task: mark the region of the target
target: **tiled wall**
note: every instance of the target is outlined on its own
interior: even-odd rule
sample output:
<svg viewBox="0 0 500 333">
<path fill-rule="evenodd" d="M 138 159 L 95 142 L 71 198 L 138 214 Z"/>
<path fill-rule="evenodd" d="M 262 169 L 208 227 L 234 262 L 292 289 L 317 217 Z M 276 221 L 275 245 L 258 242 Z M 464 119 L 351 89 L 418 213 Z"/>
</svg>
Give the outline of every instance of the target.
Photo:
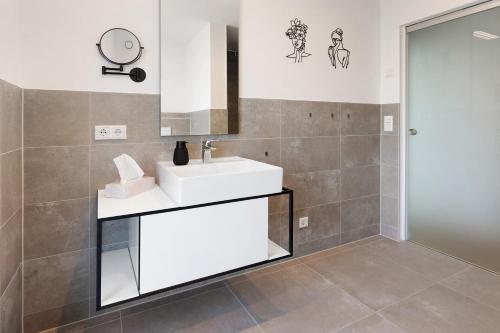
<svg viewBox="0 0 500 333">
<path fill-rule="evenodd" d="M 385 236 L 396 240 L 400 240 L 399 203 L 399 112 L 399 104 L 389 104 L 381 106 L 381 117 L 388 116 L 394 116 L 394 131 L 390 132 L 385 132 L 382 127 L 381 144 L 381 234 Z"/>
<path fill-rule="evenodd" d="M 0 80 L 0 333 L 14 333 L 21 332 L 22 314 L 22 89 L 4 81 Z"/>
<path fill-rule="evenodd" d="M 175 138 L 160 138 L 159 96 L 147 95 L 25 90 L 24 94 L 25 186 L 25 229 L 24 320 L 26 333 L 31 333 L 95 316 L 95 195 L 97 190 L 118 177 L 111 159 L 122 153 L 127 153 L 137 160 L 147 175 L 155 175 L 155 161 L 172 160 Z M 285 185 L 295 189 L 295 231 L 296 249 L 298 256 L 380 233 L 380 105 L 348 104 L 245 99 L 241 101 L 240 134 L 213 138 L 219 139 L 214 157 L 237 155 L 284 167 Z M 128 140 L 123 142 L 94 142 L 93 137 L 93 125 L 128 125 Z M 284 244 L 287 232 L 286 215 L 278 208 L 270 219 L 272 236 Z M 199 142 L 206 137 L 188 138 L 191 158 L 199 158 Z M 309 228 L 298 231 L 298 218 L 306 215 L 310 217 Z M 93 321 L 114 319 L 120 313 L 109 313 Z M 116 225 L 115 235 L 124 231 Z M 121 242 L 119 237 L 108 242 Z"/>
</svg>

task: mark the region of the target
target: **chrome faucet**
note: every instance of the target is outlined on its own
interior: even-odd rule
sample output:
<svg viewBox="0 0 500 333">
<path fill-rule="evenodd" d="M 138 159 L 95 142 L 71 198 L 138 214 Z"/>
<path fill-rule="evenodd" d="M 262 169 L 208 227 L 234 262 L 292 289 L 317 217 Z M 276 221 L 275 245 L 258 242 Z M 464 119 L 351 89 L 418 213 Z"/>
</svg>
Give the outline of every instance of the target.
<svg viewBox="0 0 500 333">
<path fill-rule="evenodd" d="M 215 141 L 207 140 L 203 140 L 205 141 L 202 141 L 201 151 L 202 157 L 202 163 L 204 164 L 207 162 L 205 161 L 210 161 L 211 157 L 211 152 L 217 149 L 213 146 L 213 142 Z"/>
</svg>

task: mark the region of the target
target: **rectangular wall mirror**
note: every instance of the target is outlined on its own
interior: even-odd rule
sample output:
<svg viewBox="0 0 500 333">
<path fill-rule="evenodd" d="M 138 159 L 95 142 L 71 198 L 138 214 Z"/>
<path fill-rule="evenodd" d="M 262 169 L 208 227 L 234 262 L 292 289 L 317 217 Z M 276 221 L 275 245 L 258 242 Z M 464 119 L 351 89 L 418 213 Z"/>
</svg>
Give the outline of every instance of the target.
<svg viewBox="0 0 500 333">
<path fill-rule="evenodd" d="M 213 135 L 236 134 L 238 130 L 239 74 L 239 38 L 240 0 L 161 0 L 161 136 Z"/>
</svg>

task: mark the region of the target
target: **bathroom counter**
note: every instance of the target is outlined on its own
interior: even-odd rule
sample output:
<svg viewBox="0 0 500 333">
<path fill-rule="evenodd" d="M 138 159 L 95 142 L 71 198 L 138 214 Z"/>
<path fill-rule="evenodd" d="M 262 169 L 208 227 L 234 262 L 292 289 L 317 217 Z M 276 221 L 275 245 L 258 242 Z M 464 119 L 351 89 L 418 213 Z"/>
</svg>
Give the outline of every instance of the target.
<svg viewBox="0 0 500 333">
<path fill-rule="evenodd" d="M 165 193 L 158 185 L 154 189 L 126 199 L 118 199 L 106 198 L 104 195 L 104 190 L 98 191 L 98 208 L 97 219 L 116 218 L 122 216 L 158 211 L 175 208 L 178 207 Z"/>
</svg>

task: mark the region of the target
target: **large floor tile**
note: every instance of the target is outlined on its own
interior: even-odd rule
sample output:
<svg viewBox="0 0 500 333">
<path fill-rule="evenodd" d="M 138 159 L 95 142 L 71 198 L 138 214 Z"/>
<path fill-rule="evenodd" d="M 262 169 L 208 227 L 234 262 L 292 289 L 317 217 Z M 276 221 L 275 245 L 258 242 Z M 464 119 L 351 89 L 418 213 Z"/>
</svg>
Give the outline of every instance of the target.
<svg viewBox="0 0 500 333">
<path fill-rule="evenodd" d="M 470 268 L 460 273 L 453 276 L 442 283 L 444 285 L 456 291 L 477 301 L 491 306 L 500 311 L 500 276 L 475 267 L 470 267 Z"/>
<path fill-rule="evenodd" d="M 354 296 L 373 309 L 378 310 L 399 301 L 408 296 L 432 285 L 432 282 L 424 277 L 403 267 L 372 253 L 364 247 L 349 250 L 334 255 L 321 258 L 306 264 Z"/>
<path fill-rule="evenodd" d="M 177 302 L 166 305 L 159 308 L 123 318 L 123 333 L 134 333 L 141 332 L 156 333 L 185 332 L 193 333 L 198 332 L 203 333 L 256 332 L 256 324 L 228 289 L 222 288 L 210 292 Z"/>
<path fill-rule="evenodd" d="M 404 333 L 404 331 L 388 321 L 384 319 L 378 315 L 373 315 L 346 327 L 334 333 Z"/>
<path fill-rule="evenodd" d="M 430 288 L 384 310 L 381 314 L 386 318 L 409 333 L 438 332 L 469 333 L 488 333 L 499 332 L 500 326 L 500 312 L 494 310 L 488 306 L 482 305 L 469 298 L 459 294 L 445 287 L 437 285 Z"/>
<path fill-rule="evenodd" d="M 432 251 L 418 245 L 408 242 L 398 242 L 387 239 L 372 243 L 369 246 L 370 251 L 379 255 L 411 270 L 419 273 L 429 279 L 437 282 L 469 267 L 466 263 L 460 261 L 442 254 Z"/>
<path fill-rule="evenodd" d="M 281 332 L 291 333 L 296 332 L 331 332 L 370 314 L 370 309 L 304 265 L 296 265 L 275 273 L 266 275 L 251 281 L 230 284 L 230 287 L 266 333 Z"/>
</svg>

